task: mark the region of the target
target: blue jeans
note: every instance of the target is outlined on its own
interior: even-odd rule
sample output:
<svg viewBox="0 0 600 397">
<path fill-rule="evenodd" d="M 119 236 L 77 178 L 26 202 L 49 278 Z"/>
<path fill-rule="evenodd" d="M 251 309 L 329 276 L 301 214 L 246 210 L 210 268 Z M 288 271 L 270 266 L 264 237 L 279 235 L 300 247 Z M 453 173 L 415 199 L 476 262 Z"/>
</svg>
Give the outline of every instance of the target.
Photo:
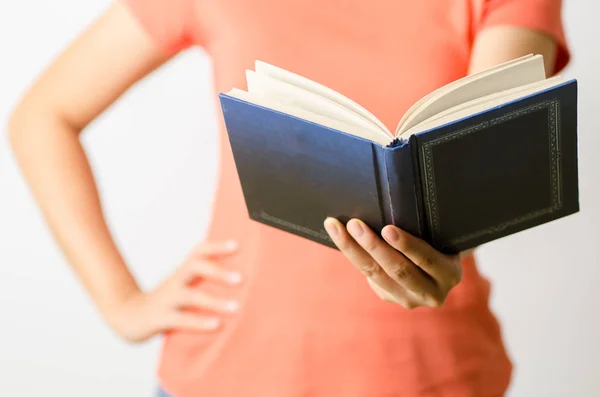
<svg viewBox="0 0 600 397">
<path fill-rule="evenodd" d="M 160 387 L 157 391 L 156 396 L 154 397 L 173 397 L 168 394 L 161 388 Z"/>
</svg>

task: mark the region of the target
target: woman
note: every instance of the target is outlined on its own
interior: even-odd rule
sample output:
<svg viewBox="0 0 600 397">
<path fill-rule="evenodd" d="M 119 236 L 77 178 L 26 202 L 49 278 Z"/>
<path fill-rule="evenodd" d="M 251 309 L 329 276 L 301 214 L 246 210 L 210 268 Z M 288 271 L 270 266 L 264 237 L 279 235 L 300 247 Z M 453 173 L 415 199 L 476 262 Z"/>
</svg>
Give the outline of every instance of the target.
<svg viewBox="0 0 600 397">
<path fill-rule="evenodd" d="M 376 0 L 371 1 L 267 0 L 118 0 L 41 75 L 16 108 L 10 122 L 11 141 L 19 161 L 46 218 L 69 261 L 108 324 L 125 340 L 142 341 L 162 332 L 167 334 L 159 370 L 162 393 L 180 397 L 205 396 L 375 396 L 502 396 L 510 382 L 511 364 L 504 349 L 498 324 L 488 308 L 489 284 L 476 270 L 474 258 L 443 255 L 417 239 L 390 225 L 378 237 L 358 219 L 344 225 L 331 218 L 324 222 L 339 252 L 249 220 L 226 136 L 221 123 L 220 179 L 208 235 L 173 274 L 153 291 L 141 291 L 116 248 L 106 226 L 90 168 L 79 141 L 81 131 L 136 82 L 168 61 L 172 56 L 193 45 L 203 46 L 213 59 L 216 92 L 245 87 L 245 72 L 257 58 L 308 77 L 347 95 L 375 113 L 390 129 L 409 106 L 428 92 L 462 76 L 529 53 L 543 54 L 548 75 L 561 70 L 569 60 L 561 23 L 560 0 Z"/>
</svg>

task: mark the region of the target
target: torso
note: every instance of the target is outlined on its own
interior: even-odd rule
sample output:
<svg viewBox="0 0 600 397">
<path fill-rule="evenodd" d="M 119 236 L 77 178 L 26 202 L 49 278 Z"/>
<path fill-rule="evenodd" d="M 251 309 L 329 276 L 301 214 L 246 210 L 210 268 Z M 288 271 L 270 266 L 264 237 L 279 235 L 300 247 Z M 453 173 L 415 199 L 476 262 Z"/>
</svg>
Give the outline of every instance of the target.
<svg viewBox="0 0 600 397">
<path fill-rule="evenodd" d="M 410 310 L 378 300 L 364 279 L 339 252 L 249 220 L 225 132 L 221 122 L 220 178 L 208 240 L 236 239 L 242 247 L 241 255 L 223 264 L 241 270 L 248 280 L 239 292 L 204 285 L 215 292 L 238 297 L 242 304 L 241 312 L 227 321 L 223 330 L 211 336 L 176 332 L 167 336 L 160 368 L 161 383 L 173 394 L 181 397 L 196 396 L 292 397 L 305 396 L 381 397 L 386 396 L 476 396 L 501 395 L 509 382 L 511 366 L 504 351 L 497 323 L 488 308 L 489 283 L 478 274 L 472 257 L 464 263 L 464 280 L 451 294 L 444 308 Z M 214 62 L 216 92 L 224 92 L 233 87 L 245 88 L 245 69 L 252 69 L 255 59 L 263 60 L 320 82 L 348 96 L 375 114 L 393 131 L 405 110 L 430 91 L 465 75 L 470 54 L 473 8 L 470 0 L 369 1 L 315 0 L 197 0 L 197 20 L 204 44 Z"/>
</svg>

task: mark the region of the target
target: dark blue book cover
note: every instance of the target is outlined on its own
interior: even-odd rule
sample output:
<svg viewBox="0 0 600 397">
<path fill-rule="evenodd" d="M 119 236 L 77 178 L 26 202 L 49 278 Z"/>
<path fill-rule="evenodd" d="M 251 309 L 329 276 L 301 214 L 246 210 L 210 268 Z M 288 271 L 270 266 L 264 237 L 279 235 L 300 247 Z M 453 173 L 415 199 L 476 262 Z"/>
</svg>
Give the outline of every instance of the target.
<svg viewBox="0 0 600 397">
<path fill-rule="evenodd" d="M 227 131 L 249 214 L 252 219 L 328 246 L 335 247 L 322 226 L 328 215 L 344 221 L 357 217 L 378 232 L 387 224 L 394 224 L 425 240 L 441 251 L 454 253 L 578 212 L 577 135 L 577 83 L 573 80 L 535 94 L 412 136 L 385 146 L 340 131 L 222 94 L 220 100 Z"/>
</svg>

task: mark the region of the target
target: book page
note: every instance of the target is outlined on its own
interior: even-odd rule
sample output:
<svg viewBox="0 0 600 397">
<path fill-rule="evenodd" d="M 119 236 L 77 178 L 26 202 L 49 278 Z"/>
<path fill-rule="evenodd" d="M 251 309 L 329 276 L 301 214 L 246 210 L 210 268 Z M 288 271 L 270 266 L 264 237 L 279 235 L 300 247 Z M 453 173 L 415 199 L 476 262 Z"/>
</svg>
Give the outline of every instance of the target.
<svg viewBox="0 0 600 397">
<path fill-rule="evenodd" d="M 392 135 L 391 133 L 380 120 L 367 110 L 352 100 L 332 89 L 307 78 L 258 60 L 255 63 L 256 72 L 302 88 L 334 102 L 350 110 L 368 120 L 387 134 Z"/>
<path fill-rule="evenodd" d="M 456 80 L 431 92 L 420 99 L 409 108 L 400 121 L 397 126 L 396 135 L 398 136 L 400 128 L 409 117 L 417 110 L 422 108 L 434 95 L 438 95 L 443 90 L 451 90 L 455 86 L 459 84 L 461 80 Z M 488 70 L 489 71 L 510 65 L 516 63 L 533 56 L 534 55 L 531 54 L 506 62 Z"/>
<path fill-rule="evenodd" d="M 462 78 L 443 87 L 428 95 L 425 100 L 417 102 L 402 119 L 397 127 L 396 136 L 401 136 L 404 132 L 431 117 L 457 105 L 495 93 L 543 80 L 545 79 L 545 71 L 542 55 L 529 55 L 510 61 L 488 70 Z"/>
<path fill-rule="evenodd" d="M 227 93 L 236 98 L 331 128 L 384 145 L 389 145 L 396 137 L 403 138 L 485 110 L 558 83 L 558 80 L 546 80 L 542 55 L 528 55 L 499 65 L 490 69 L 457 80 L 425 96 L 408 110 L 397 127 L 396 135 L 392 135 L 376 117 L 358 104 L 341 94 L 309 79 L 261 61 L 256 61 L 256 71 L 247 70 L 248 92 L 236 88 Z"/>
<path fill-rule="evenodd" d="M 421 127 L 425 125 L 431 125 L 440 118 L 449 116 L 449 115 L 469 109 L 480 104 L 483 105 L 496 100 L 509 97 L 515 94 L 527 91 L 530 92 L 552 85 L 556 82 L 556 83 L 564 81 L 564 78 L 560 76 L 555 76 L 551 78 L 533 83 L 485 96 L 453 107 L 435 115 L 420 123 L 404 132 L 403 136 L 408 136 L 413 134 L 415 129 L 421 131 L 425 131 Z"/>
<path fill-rule="evenodd" d="M 226 93 L 230 96 L 247 102 L 283 113 L 311 122 L 341 131 L 358 137 L 372 141 L 384 146 L 389 145 L 394 138 L 390 135 L 387 136 L 383 134 L 374 132 L 370 130 L 332 118 L 308 111 L 298 107 L 288 105 L 272 100 L 267 97 L 258 95 L 235 88 Z"/>
<path fill-rule="evenodd" d="M 247 69 L 246 73 L 248 86 L 248 92 L 264 97 L 282 104 L 303 109 L 315 113 L 350 124 L 367 129 L 377 134 L 381 134 L 391 139 L 391 135 L 381 131 L 378 127 L 368 120 L 356 113 L 322 96 L 299 87 Z"/>
<path fill-rule="evenodd" d="M 554 76 L 552 78 L 490 95 L 453 107 L 405 131 L 400 137 L 407 138 L 412 135 L 442 126 L 442 125 L 456 121 L 513 101 L 532 95 L 536 93 L 562 84 L 565 80 L 562 76 Z"/>
</svg>

